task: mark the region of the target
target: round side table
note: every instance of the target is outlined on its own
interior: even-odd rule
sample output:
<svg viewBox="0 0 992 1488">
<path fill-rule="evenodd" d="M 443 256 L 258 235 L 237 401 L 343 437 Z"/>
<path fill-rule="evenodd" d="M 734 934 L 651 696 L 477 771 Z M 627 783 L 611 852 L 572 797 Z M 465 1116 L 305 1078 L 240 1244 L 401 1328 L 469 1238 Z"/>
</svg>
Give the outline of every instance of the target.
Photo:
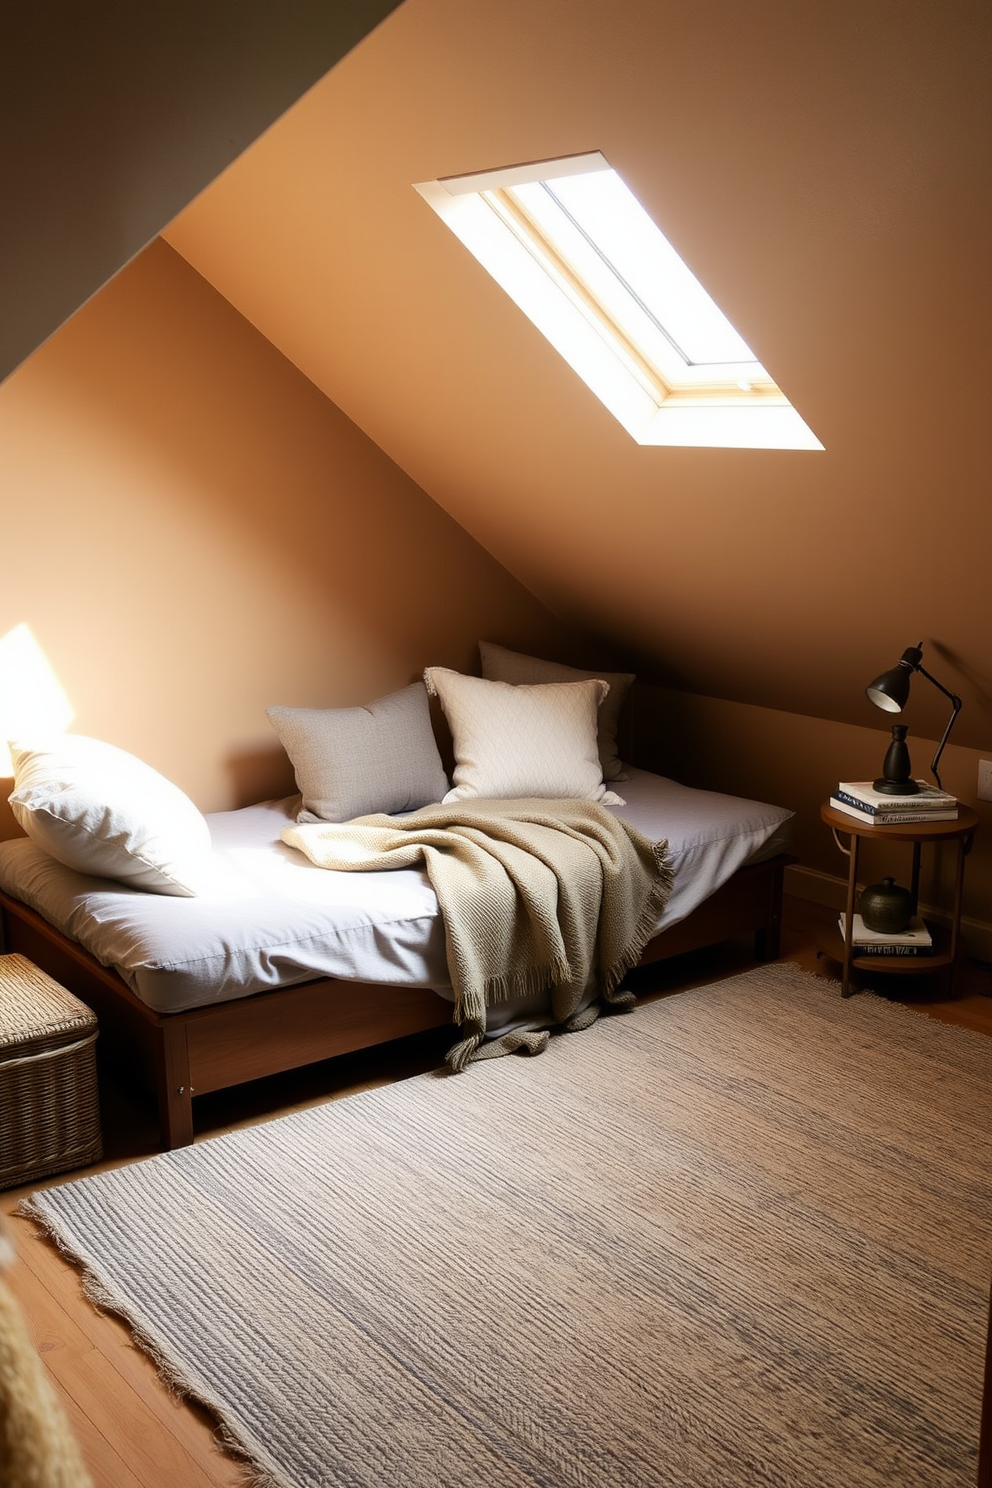
<svg viewBox="0 0 992 1488">
<path fill-rule="evenodd" d="M 953 988 L 954 970 L 959 948 L 959 935 L 965 863 L 980 818 L 972 808 L 959 803 L 957 819 L 953 820 L 876 825 L 859 821 L 825 802 L 821 807 L 821 818 L 832 830 L 838 846 L 849 858 L 844 937 L 837 928 L 825 932 L 821 946 L 823 953 L 842 965 L 842 997 L 852 994 L 851 973 L 856 969 L 907 975 L 919 975 L 946 969 L 949 993 Z M 858 956 L 851 941 L 857 897 L 857 879 L 860 842 L 869 839 L 913 843 L 912 882 L 911 887 L 914 909 L 918 902 L 921 854 L 923 845 L 954 841 L 957 849 L 954 896 L 950 927 L 930 926 L 934 941 L 934 953 L 927 956 Z M 840 833 L 849 837 L 849 847 L 844 848 Z"/>
</svg>

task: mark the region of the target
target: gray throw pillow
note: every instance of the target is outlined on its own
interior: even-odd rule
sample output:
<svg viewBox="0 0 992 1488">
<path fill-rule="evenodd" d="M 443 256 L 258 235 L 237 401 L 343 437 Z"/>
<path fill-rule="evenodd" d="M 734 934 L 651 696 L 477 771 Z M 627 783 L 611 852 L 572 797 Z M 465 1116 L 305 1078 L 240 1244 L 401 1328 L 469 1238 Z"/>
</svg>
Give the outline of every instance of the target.
<svg viewBox="0 0 992 1488">
<path fill-rule="evenodd" d="M 433 732 L 426 689 L 418 682 L 362 707 L 319 710 L 274 706 L 266 712 L 294 768 L 297 784 L 303 798 L 297 821 L 341 822 L 373 813 L 399 814 L 441 801 L 449 788 Z"/>
<path fill-rule="evenodd" d="M 493 643 L 481 641 L 479 645 L 482 674 L 485 679 L 519 685 L 535 685 L 601 679 L 609 683 L 610 690 L 600 706 L 598 718 L 598 743 L 603 779 L 609 781 L 622 781 L 627 778 L 622 762 L 618 756 L 617 733 L 620 710 L 628 690 L 635 679 L 634 674 L 612 672 L 601 670 L 585 670 L 519 653 Z"/>
</svg>

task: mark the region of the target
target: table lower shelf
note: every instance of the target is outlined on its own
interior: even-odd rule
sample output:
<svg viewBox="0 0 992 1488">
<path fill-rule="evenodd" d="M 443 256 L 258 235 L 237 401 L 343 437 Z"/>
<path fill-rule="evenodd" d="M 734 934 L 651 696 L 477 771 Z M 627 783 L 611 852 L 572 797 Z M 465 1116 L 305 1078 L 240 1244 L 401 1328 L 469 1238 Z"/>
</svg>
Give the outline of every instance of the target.
<svg viewBox="0 0 992 1488">
<path fill-rule="evenodd" d="M 933 953 L 928 955 L 851 955 L 850 968 L 869 972 L 894 973 L 905 975 L 924 975 L 949 968 L 952 964 L 950 931 L 939 925 L 929 924 L 933 942 Z M 838 929 L 823 928 L 818 937 L 818 948 L 820 953 L 843 966 L 845 950 L 844 941 Z M 958 960 L 964 955 L 963 941 L 959 937 L 957 949 Z"/>
</svg>

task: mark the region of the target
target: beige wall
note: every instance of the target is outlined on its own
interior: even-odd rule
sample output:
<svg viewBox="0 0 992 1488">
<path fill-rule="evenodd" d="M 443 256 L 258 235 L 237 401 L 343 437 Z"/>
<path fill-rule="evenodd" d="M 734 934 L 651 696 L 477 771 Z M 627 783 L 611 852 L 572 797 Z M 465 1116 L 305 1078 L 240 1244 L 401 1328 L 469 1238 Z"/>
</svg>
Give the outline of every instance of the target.
<svg viewBox="0 0 992 1488">
<path fill-rule="evenodd" d="M 75 708 L 74 729 L 131 749 L 176 780 L 205 809 L 222 809 L 292 787 L 263 710 L 271 703 L 320 706 L 360 704 L 408 682 L 430 663 L 470 668 L 480 636 L 536 647 L 562 646 L 562 631 L 540 605 L 164 243 L 158 242 L 137 259 L 0 388 L 0 493 L 4 514 L 4 583 L 0 592 L 0 639 L 18 625 L 28 625 Z"/>
<path fill-rule="evenodd" d="M 490 552 L 558 614 L 639 654 L 653 680 L 673 688 L 860 725 L 865 683 L 923 638 L 927 667 L 964 698 L 957 741 L 992 751 L 991 442 L 988 436 L 989 263 L 992 258 L 992 131 L 988 130 L 992 13 L 988 0 L 904 0 L 897 6 L 775 0 L 643 3 L 407 0 L 166 230 L 169 241 Z M 596 149 L 622 173 L 826 446 L 825 453 L 638 447 L 413 190 L 418 180 Z M 912 730 L 939 733 L 944 701 L 923 682 L 914 688 Z"/>
<path fill-rule="evenodd" d="M 206 809 L 223 809 L 291 787 L 290 777 L 263 712 L 271 702 L 317 706 L 358 704 L 413 679 L 427 662 L 472 669 L 480 636 L 580 662 L 591 655 L 331 403 L 163 242 L 147 250 L 0 388 L 0 491 L 4 513 L 5 584 L 0 592 L 0 640 L 17 625 L 28 624 L 75 707 L 74 728 L 130 748 L 174 778 Z M 827 900 L 843 879 L 844 865 L 818 815 L 819 804 L 839 777 L 868 778 L 877 773 L 888 737 L 884 725 L 866 728 L 642 684 L 632 707 L 632 755 L 639 762 L 699 785 L 780 802 L 797 810 L 796 847 L 805 871 L 792 886 Z M 982 825 L 968 870 L 966 911 L 973 948 L 992 956 L 992 807 L 979 803 Z M 951 744 L 944 756 L 946 786 L 973 803 L 979 752 Z M 946 903 L 946 863 L 940 880 L 926 879 L 925 896 Z M 934 745 L 912 738 L 914 764 L 923 773 Z M 868 856 L 866 877 L 906 868 Z"/>
<path fill-rule="evenodd" d="M 627 721 L 630 755 L 636 762 L 694 785 L 773 802 L 795 810 L 794 848 L 801 866 L 789 876 L 790 891 L 841 908 L 848 866 L 819 815 L 819 807 L 839 780 L 868 780 L 879 774 L 890 736 L 886 727 L 870 728 L 638 684 Z M 940 762 L 943 786 L 978 810 L 979 826 L 966 870 L 964 906 L 965 928 L 971 952 L 983 959 L 992 959 L 992 804 L 976 801 L 979 751 L 949 743 Z M 909 883 L 911 847 L 867 843 L 861 853 L 859 879 L 863 884 L 891 874 L 904 884 Z M 954 849 L 945 847 L 937 853 L 924 852 L 921 899 L 939 911 L 952 904 Z M 914 773 L 926 779 L 935 741 L 909 736 Z"/>
</svg>

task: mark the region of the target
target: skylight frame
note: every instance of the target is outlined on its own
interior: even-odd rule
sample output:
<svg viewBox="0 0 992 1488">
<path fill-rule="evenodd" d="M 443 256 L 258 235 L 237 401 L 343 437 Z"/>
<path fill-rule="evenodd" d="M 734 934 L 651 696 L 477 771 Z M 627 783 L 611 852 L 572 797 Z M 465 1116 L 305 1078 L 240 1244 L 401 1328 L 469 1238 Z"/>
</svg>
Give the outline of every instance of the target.
<svg viewBox="0 0 992 1488">
<path fill-rule="evenodd" d="M 657 335 L 644 344 L 630 329 L 638 314 L 623 309 L 622 297 L 607 305 L 534 217 L 514 189 L 591 172 L 613 171 L 601 152 L 418 183 L 416 190 L 511 297 L 638 443 L 822 450 L 822 446 L 756 357 L 743 362 L 693 365 L 681 354 L 663 355 Z M 670 256 L 676 253 L 661 235 Z"/>
</svg>

